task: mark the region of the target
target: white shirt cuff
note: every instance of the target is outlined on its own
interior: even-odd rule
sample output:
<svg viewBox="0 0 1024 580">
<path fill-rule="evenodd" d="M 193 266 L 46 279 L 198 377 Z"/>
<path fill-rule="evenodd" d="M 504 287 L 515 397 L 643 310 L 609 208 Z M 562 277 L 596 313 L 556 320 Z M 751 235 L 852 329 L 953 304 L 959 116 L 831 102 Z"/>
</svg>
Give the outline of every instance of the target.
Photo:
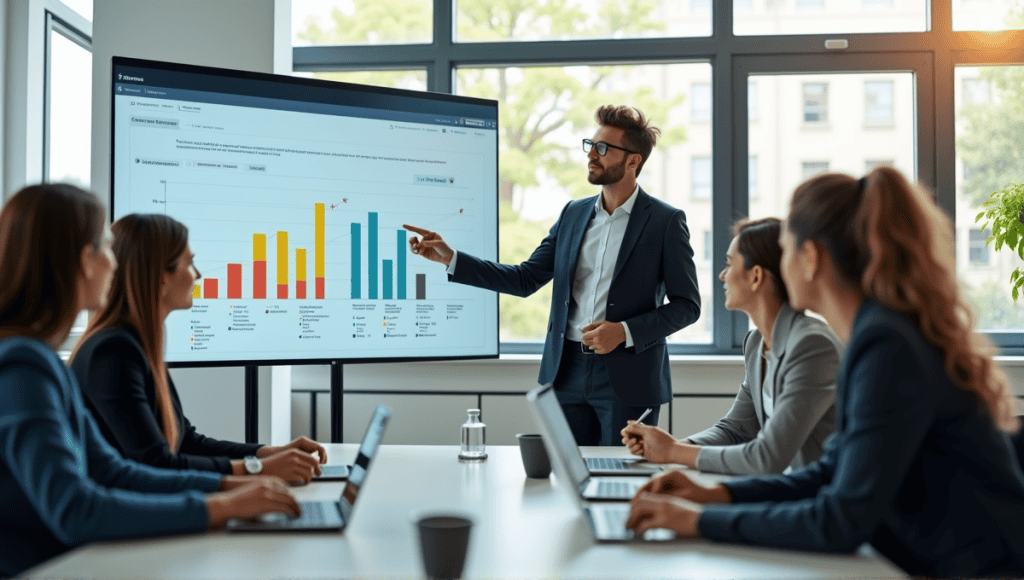
<svg viewBox="0 0 1024 580">
<path fill-rule="evenodd" d="M 633 347 L 633 340 L 629 328 L 625 321 L 619 323 L 623 326 L 625 334 L 625 348 L 629 348 Z"/>
<path fill-rule="evenodd" d="M 453 250 L 453 255 L 451 260 L 447 267 L 446 272 L 449 275 L 454 275 L 456 266 L 457 258 L 457 250 Z M 627 335 L 628 337 L 628 330 Z"/>
</svg>

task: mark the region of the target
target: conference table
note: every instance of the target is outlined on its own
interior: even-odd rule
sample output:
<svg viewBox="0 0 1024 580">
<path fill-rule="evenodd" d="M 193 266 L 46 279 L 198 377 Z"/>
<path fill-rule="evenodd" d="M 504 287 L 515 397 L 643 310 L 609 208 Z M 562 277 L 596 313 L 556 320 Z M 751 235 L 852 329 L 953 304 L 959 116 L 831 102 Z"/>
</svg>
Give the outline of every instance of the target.
<svg viewBox="0 0 1024 580">
<path fill-rule="evenodd" d="M 906 577 L 900 569 L 866 546 L 854 554 L 826 554 L 723 544 L 702 540 L 675 540 L 666 542 L 603 544 L 594 541 L 588 523 L 566 484 L 553 475 L 547 479 L 526 479 L 518 446 L 488 446 L 486 462 L 459 462 L 457 446 L 382 445 L 354 507 L 352 522 L 341 532 L 288 532 L 234 534 L 219 530 L 201 534 L 89 544 L 27 571 L 22 577 L 41 578 L 167 579 L 358 578 L 421 578 L 423 574 L 413 517 L 424 512 L 455 512 L 469 515 L 474 520 L 464 578 L 526 579 L 531 578 L 659 578 L 731 579 L 844 578 L 873 579 Z M 321 482 L 292 488 L 298 500 L 339 498 L 344 482 Z M 346 463 L 354 460 L 357 444 L 333 444 L 328 446 L 329 463 Z M 584 456 L 629 457 L 623 448 L 584 448 Z M 701 482 L 720 481 L 729 477 L 691 472 Z"/>
</svg>

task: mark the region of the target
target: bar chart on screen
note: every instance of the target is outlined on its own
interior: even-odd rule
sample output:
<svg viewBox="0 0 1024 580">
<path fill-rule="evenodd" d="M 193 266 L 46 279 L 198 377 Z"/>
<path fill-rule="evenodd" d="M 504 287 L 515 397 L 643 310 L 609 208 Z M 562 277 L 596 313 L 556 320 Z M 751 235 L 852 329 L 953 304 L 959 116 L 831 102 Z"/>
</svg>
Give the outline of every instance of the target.
<svg viewBox="0 0 1024 580">
<path fill-rule="evenodd" d="M 360 192 L 351 180 L 318 180 L 308 188 L 296 187 L 300 180 L 276 187 L 217 180 L 207 181 L 165 179 L 150 187 L 152 210 L 172 216 L 187 225 L 195 263 L 202 276 L 192 289 L 193 305 L 186 315 L 168 317 L 168 354 L 201 354 L 206 349 L 243 354 L 269 346 L 283 358 L 292 350 L 309 354 L 322 349 L 326 356 L 370 350 L 380 353 L 410 352 L 425 348 L 462 348 L 475 338 L 476 319 L 494 301 L 486 292 L 449 283 L 443 267 L 412 255 L 403 223 L 412 222 L 444 231 L 447 238 L 469 253 L 476 250 L 474 225 L 483 204 L 469 193 L 454 189 L 443 195 L 413 187 L 383 196 L 378 192 Z"/>
</svg>

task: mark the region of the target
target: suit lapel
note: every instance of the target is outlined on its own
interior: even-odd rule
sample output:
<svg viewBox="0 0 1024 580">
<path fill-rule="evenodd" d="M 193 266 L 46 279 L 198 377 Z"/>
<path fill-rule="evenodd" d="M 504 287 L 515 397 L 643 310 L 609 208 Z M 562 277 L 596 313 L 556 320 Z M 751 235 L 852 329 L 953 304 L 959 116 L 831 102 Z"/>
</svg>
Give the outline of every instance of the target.
<svg viewBox="0 0 1024 580">
<path fill-rule="evenodd" d="M 796 314 L 788 304 L 783 304 L 782 308 L 777 316 L 773 326 L 772 339 L 772 348 L 768 355 L 765 376 L 769 378 L 768 386 L 773 402 L 778 394 L 776 387 L 778 383 L 777 375 L 781 366 L 781 359 L 784 357 L 790 333 Z"/>
<path fill-rule="evenodd" d="M 569 242 L 569 256 L 568 263 L 571 269 L 569 281 L 569 287 L 571 292 L 572 283 L 575 279 L 575 274 L 582 245 L 585 233 L 589 223 L 593 218 L 596 212 L 596 197 L 591 199 L 589 203 L 582 207 L 578 217 L 574 221 L 572 233 Z"/>
<path fill-rule="evenodd" d="M 612 280 L 618 276 L 631 252 L 641 235 L 650 215 L 650 197 L 644 190 L 640 187 L 624 234 L 616 262 Z"/>
<path fill-rule="evenodd" d="M 752 402 L 754 406 L 756 415 L 763 427 L 764 422 L 763 395 L 763 376 L 764 362 L 762 357 L 763 347 L 763 339 L 759 339 L 756 346 L 756 350 L 754 354 L 753 369 L 750 386 Z"/>
</svg>

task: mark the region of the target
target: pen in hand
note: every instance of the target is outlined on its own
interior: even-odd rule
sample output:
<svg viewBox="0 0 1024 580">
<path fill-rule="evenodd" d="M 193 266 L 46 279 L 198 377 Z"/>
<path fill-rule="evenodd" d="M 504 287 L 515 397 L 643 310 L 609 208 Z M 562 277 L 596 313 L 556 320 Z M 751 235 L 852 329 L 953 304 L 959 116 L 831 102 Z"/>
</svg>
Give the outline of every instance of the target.
<svg viewBox="0 0 1024 580">
<path fill-rule="evenodd" d="M 648 408 L 648 409 L 641 414 L 641 415 L 635 422 L 641 425 L 644 418 L 645 418 L 652 412 L 653 408 Z M 634 434 L 629 435 L 635 440 L 640 440 L 641 436 Z"/>
</svg>

